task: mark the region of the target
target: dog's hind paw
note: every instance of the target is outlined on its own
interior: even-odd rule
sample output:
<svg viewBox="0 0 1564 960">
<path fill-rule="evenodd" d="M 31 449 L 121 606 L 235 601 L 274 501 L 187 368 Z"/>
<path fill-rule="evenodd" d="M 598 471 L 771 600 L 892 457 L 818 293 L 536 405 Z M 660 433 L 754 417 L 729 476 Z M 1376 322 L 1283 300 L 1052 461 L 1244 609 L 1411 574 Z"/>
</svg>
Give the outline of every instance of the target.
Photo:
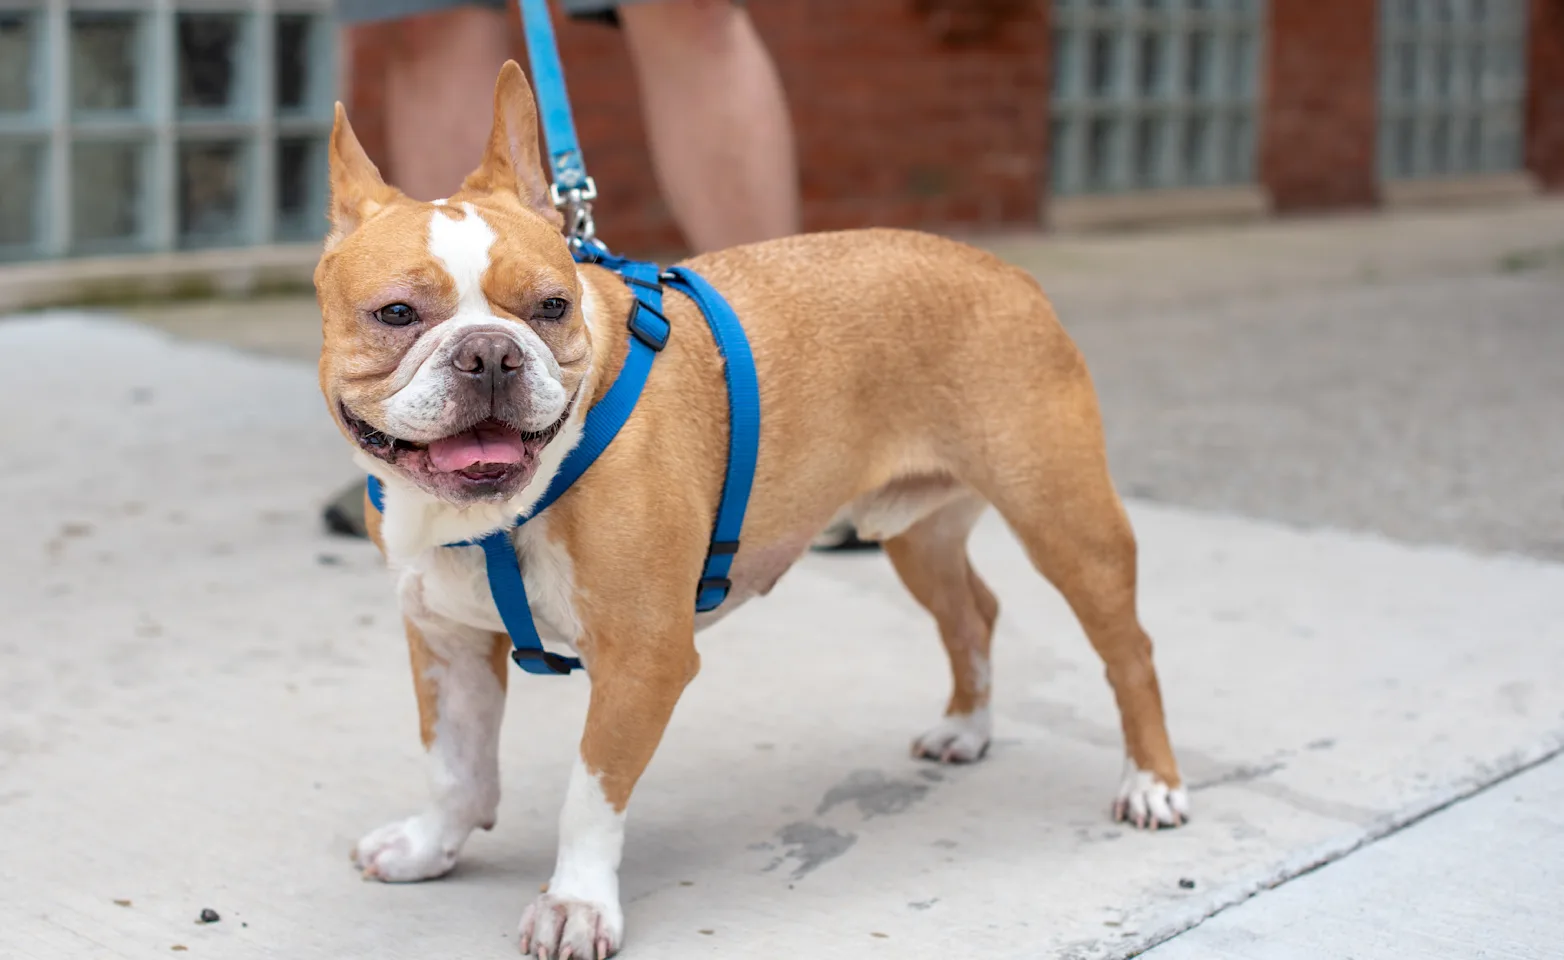
<svg viewBox="0 0 1564 960">
<path fill-rule="evenodd" d="M 1127 760 L 1123 779 L 1113 805 L 1113 817 L 1115 821 L 1126 822 L 1142 829 L 1172 828 L 1185 824 L 1189 818 L 1189 802 L 1186 789 L 1182 786 L 1171 788 L 1153 773 L 1138 769 L 1132 761 Z"/>
<path fill-rule="evenodd" d="M 987 752 L 991 735 L 991 720 L 988 709 L 984 708 L 965 715 L 948 715 L 932 728 L 914 740 L 911 754 L 917 758 L 946 763 L 969 763 L 981 759 Z"/>
</svg>

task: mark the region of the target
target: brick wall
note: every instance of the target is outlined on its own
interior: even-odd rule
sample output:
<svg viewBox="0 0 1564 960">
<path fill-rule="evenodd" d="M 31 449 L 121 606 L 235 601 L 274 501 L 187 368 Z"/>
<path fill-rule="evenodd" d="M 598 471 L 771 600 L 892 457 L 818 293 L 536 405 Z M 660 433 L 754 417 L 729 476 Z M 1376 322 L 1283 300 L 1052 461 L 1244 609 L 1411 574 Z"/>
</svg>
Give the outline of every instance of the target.
<svg viewBox="0 0 1564 960">
<path fill-rule="evenodd" d="M 1260 156 L 1261 178 L 1279 212 L 1374 205 L 1377 201 L 1376 141 L 1377 135 L 1377 61 L 1378 3 L 1368 0 L 1271 0 Z"/>
<path fill-rule="evenodd" d="M 394 182 L 394 173 L 390 169 L 385 143 L 385 104 L 383 71 L 395 55 L 396 34 L 383 24 L 368 24 L 342 30 L 341 57 L 342 81 L 347 91 L 344 101 L 355 134 L 384 177 Z"/>
<path fill-rule="evenodd" d="M 751 0 L 750 9 L 782 72 L 797 129 L 806 229 L 823 229 L 877 224 L 947 228 L 1036 226 L 1045 200 L 1050 52 L 1047 0 Z M 1270 0 L 1261 123 L 1260 177 L 1276 209 L 1283 212 L 1371 206 L 1377 202 L 1377 0 Z M 558 31 L 587 159 L 602 192 L 597 215 L 605 236 L 628 252 L 671 253 L 683 246 L 652 178 L 632 73 L 618 31 L 598 25 L 561 21 Z M 1526 117 L 1526 164 L 1550 189 L 1564 189 L 1564 0 L 1531 0 Z M 384 157 L 380 75 L 396 48 L 362 27 L 349 54 L 355 125 L 373 157 Z M 511 17 L 514 55 L 525 61 L 518 19 Z"/>
<path fill-rule="evenodd" d="M 750 7 L 778 57 L 797 123 L 806 224 L 814 229 L 874 225 L 965 225 L 1038 224 L 1045 179 L 1049 43 L 1042 4 L 1014 4 L 1012 13 L 983 28 L 979 16 L 964 20 L 961 8 L 986 6 L 981 0 L 918 3 L 907 0 L 757 0 Z"/>
<path fill-rule="evenodd" d="M 1532 0 L 1528 28 L 1528 92 L 1526 108 L 1526 150 L 1527 166 L 1548 190 L 1564 190 L 1564 0 Z"/>
<path fill-rule="evenodd" d="M 1046 159 L 1049 48 L 1045 0 L 753 0 L 749 8 L 779 65 L 795 122 L 807 230 L 872 225 L 967 227 L 1035 226 L 1040 222 Z M 559 39 L 585 157 L 602 194 L 595 208 L 600 231 L 619 249 L 648 252 L 672 251 L 683 246 L 651 174 L 633 74 L 618 31 L 601 25 L 560 21 Z M 369 27 L 358 30 L 348 53 L 355 128 L 389 179 L 396 173 L 385 168 L 380 78 L 393 49 Z M 512 31 L 516 58 L 526 63 L 518 25 Z"/>
</svg>

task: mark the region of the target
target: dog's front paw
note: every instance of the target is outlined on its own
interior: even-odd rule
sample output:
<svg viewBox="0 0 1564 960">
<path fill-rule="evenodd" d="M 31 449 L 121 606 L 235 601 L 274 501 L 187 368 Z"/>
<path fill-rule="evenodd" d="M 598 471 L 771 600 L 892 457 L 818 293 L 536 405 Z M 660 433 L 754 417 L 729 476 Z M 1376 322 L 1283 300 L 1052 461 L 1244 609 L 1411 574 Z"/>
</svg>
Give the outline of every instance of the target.
<svg viewBox="0 0 1564 960">
<path fill-rule="evenodd" d="M 1152 772 L 1138 769 L 1132 761 L 1127 761 L 1123 778 L 1113 806 L 1113 816 L 1116 821 L 1131 823 L 1138 828 L 1155 830 L 1160 828 L 1181 826 L 1189 820 L 1189 804 L 1187 792 L 1183 787 L 1171 788 Z"/>
<path fill-rule="evenodd" d="M 602 903 L 544 892 L 525 912 L 520 923 L 520 952 L 545 960 L 604 960 L 618 951 L 623 941 L 623 915 L 617 902 Z"/>
<path fill-rule="evenodd" d="M 368 834 L 359 841 L 352 852 L 352 861 L 362 872 L 363 878 L 392 882 L 410 882 L 441 877 L 455 866 L 462 840 L 452 838 L 432 814 L 424 814 L 386 825 Z"/>
<path fill-rule="evenodd" d="M 981 759 L 987 752 L 991 735 L 991 720 L 987 708 L 964 715 L 948 715 L 932 728 L 914 740 L 912 750 L 913 757 L 947 763 L 969 763 Z"/>
</svg>

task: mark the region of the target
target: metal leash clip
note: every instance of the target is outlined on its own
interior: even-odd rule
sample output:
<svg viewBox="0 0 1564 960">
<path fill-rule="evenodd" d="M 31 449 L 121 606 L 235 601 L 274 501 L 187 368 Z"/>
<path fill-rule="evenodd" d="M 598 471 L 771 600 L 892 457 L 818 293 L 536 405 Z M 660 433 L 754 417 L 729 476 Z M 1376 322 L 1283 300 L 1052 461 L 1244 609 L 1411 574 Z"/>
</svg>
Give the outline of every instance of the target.
<svg viewBox="0 0 1564 960">
<path fill-rule="evenodd" d="M 564 233 L 573 252 L 578 251 L 589 245 L 601 245 L 596 239 L 591 203 L 598 195 L 594 180 L 588 175 L 579 185 L 562 191 L 557 181 L 550 185 L 551 200 L 562 213 L 564 220 Z"/>
</svg>

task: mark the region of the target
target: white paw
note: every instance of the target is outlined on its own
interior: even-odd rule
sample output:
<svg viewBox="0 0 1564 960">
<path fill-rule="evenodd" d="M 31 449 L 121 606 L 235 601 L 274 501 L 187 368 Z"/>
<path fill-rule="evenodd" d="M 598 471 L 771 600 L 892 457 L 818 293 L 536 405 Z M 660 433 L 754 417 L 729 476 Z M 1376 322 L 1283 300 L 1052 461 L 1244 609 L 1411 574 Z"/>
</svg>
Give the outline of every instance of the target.
<svg viewBox="0 0 1564 960">
<path fill-rule="evenodd" d="M 932 728 L 914 740 L 912 750 L 913 757 L 947 763 L 970 763 L 982 758 L 986 752 L 990 743 L 992 722 L 987 707 L 966 715 L 948 715 Z"/>
<path fill-rule="evenodd" d="M 525 911 L 521 920 L 519 946 L 521 953 L 547 960 L 604 960 L 618 951 L 623 941 L 623 915 L 617 902 L 603 903 L 544 893 Z"/>
<path fill-rule="evenodd" d="M 392 882 L 410 882 L 442 876 L 454 867 L 465 833 L 459 839 L 453 838 L 450 831 L 444 830 L 435 815 L 425 814 L 386 825 L 368 834 L 359 841 L 352 853 L 352 861 L 362 872 L 363 878 Z"/>
<path fill-rule="evenodd" d="M 1124 775 L 1113 806 L 1113 816 L 1116 821 L 1131 823 L 1138 828 L 1153 829 L 1181 826 L 1189 820 L 1189 804 L 1187 792 L 1183 786 L 1171 789 L 1153 773 L 1137 769 L 1133 762 L 1127 760 Z"/>
</svg>

